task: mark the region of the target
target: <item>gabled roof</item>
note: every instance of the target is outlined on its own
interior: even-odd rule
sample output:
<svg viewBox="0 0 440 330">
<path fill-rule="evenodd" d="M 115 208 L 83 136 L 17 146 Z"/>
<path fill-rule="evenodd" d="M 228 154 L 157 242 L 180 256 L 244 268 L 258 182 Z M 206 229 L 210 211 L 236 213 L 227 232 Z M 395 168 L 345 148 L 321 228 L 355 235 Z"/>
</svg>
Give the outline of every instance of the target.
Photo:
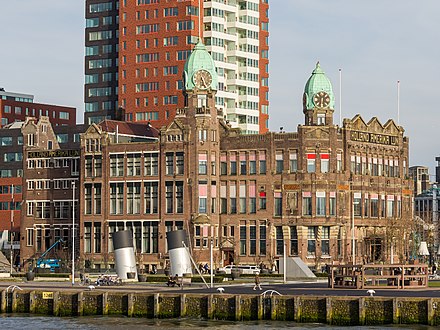
<svg viewBox="0 0 440 330">
<path fill-rule="evenodd" d="M 139 136 L 153 138 L 158 138 L 159 131 L 155 128 L 149 123 L 134 123 L 121 121 L 111 120 L 106 119 L 98 124 L 102 130 L 108 133 L 116 133 L 118 130 L 118 134 L 125 135 L 135 136 Z"/>
</svg>

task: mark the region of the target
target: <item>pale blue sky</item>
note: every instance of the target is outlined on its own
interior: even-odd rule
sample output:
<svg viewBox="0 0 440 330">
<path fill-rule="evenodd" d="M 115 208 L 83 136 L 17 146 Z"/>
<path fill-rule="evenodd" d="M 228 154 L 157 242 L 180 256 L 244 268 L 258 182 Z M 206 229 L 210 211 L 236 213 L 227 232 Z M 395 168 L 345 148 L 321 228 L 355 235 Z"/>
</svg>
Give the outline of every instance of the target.
<svg viewBox="0 0 440 330">
<path fill-rule="evenodd" d="M 374 0 L 364 1 L 342 0 L 270 0 L 270 129 L 277 131 L 282 125 L 285 131 L 297 131 L 297 125 L 304 122 L 302 111 L 302 96 L 304 85 L 318 60 L 333 83 L 335 94 L 339 97 L 339 69 L 342 68 L 342 116 L 351 118 L 359 112 L 367 122 L 374 115 L 383 123 L 391 118 L 397 121 L 397 80 L 400 80 L 400 122 L 410 140 L 410 165 L 427 165 L 434 175 L 435 157 L 440 155 L 440 139 L 435 137 L 440 123 L 440 93 L 438 89 L 440 47 L 438 42 L 440 29 L 440 0 Z M 34 94 L 36 102 L 73 106 L 78 109 L 78 121 L 82 121 L 83 104 L 84 0 L 22 0 L 18 1 L 0 0 L 2 41 L 0 55 L 0 87 L 4 87 L 7 91 Z M 335 122 L 339 124 L 339 98 L 336 102 Z"/>
</svg>

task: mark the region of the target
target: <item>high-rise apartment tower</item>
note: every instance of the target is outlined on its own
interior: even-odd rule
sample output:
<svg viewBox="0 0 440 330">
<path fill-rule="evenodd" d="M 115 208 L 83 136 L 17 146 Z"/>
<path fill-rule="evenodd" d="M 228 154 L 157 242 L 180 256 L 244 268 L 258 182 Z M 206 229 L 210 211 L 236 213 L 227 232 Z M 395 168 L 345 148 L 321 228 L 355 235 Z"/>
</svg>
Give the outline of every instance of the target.
<svg viewBox="0 0 440 330">
<path fill-rule="evenodd" d="M 219 87 L 216 97 L 216 104 L 232 126 L 241 128 L 243 133 L 262 133 L 268 130 L 268 62 L 268 0 L 218 0 L 214 1 L 190 0 L 86 0 L 86 25 L 85 42 L 86 48 L 85 71 L 85 122 L 89 124 L 107 118 L 117 118 L 129 121 L 150 121 L 155 127 L 171 122 L 177 109 L 185 106 L 182 75 L 185 61 L 200 38 L 214 59 L 218 71 Z"/>
</svg>

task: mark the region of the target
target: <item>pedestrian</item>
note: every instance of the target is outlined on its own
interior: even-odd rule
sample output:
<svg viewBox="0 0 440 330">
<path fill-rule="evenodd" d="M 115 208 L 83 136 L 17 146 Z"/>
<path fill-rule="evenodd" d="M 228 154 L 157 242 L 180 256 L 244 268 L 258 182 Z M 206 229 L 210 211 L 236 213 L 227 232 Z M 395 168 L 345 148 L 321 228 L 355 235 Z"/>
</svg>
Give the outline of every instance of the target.
<svg viewBox="0 0 440 330">
<path fill-rule="evenodd" d="M 253 288 L 253 290 L 257 290 L 256 289 L 258 286 L 259 290 L 262 290 L 260 283 L 260 278 L 258 272 L 255 276 L 255 284 Z"/>
</svg>

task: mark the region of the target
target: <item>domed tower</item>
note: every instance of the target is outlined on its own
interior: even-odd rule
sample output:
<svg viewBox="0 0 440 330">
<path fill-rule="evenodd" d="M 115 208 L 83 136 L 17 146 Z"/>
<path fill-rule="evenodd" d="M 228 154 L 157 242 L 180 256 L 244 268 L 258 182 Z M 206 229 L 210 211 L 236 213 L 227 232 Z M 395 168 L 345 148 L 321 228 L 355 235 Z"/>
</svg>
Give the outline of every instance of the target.
<svg viewBox="0 0 440 330">
<path fill-rule="evenodd" d="M 313 71 L 311 76 L 306 83 L 303 98 L 303 111 L 305 115 L 305 125 L 309 126 L 322 125 L 333 125 L 333 116 L 335 100 L 331 82 L 330 81 L 321 68 L 319 62 L 317 62 L 316 67 Z"/>
<path fill-rule="evenodd" d="M 184 67 L 184 73 L 185 91 L 187 95 L 187 105 L 191 105 L 191 98 L 196 96 L 197 104 L 196 106 L 207 106 L 207 98 L 214 95 L 218 88 L 218 76 L 216 70 L 214 61 L 203 43 L 198 42 L 193 51 L 187 60 Z M 214 103 L 211 107 L 215 107 Z"/>
<path fill-rule="evenodd" d="M 188 139 L 185 152 L 185 161 L 187 165 L 185 170 L 189 177 L 188 184 L 188 198 L 191 200 L 189 210 L 194 232 L 205 226 L 218 226 L 220 216 L 212 209 L 218 209 L 219 200 L 214 197 L 220 182 L 219 172 L 207 164 L 219 163 L 220 151 L 220 121 L 222 121 L 222 113 L 215 108 L 215 97 L 218 86 L 218 77 L 213 59 L 203 43 L 199 42 L 187 60 L 184 69 L 184 83 L 186 100 L 185 117 L 184 121 Z"/>
</svg>

